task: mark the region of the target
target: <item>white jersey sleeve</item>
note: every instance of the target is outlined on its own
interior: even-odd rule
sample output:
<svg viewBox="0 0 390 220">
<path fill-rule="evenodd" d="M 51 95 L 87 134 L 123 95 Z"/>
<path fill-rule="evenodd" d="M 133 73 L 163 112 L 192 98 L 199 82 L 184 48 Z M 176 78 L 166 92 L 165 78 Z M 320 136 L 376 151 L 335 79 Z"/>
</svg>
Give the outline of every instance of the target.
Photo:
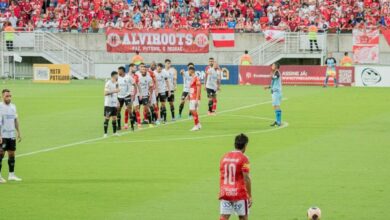
<svg viewBox="0 0 390 220">
<path fill-rule="evenodd" d="M 183 92 L 190 92 L 190 84 L 192 79 L 188 72 L 189 71 L 185 71 L 183 74 Z"/>
</svg>

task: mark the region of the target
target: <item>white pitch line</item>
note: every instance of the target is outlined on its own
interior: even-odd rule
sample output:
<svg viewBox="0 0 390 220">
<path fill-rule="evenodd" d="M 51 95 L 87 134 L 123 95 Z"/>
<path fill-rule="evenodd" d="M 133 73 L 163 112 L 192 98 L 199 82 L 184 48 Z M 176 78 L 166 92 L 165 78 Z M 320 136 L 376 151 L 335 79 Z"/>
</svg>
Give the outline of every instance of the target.
<svg viewBox="0 0 390 220">
<path fill-rule="evenodd" d="M 43 149 L 31 152 L 25 153 L 20 154 L 16 156 L 17 158 L 30 156 L 46 152 L 49 152 L 75 146 L 88 143 L 103 140 L 108 138 L 100 137 L 98 138 L 94 138 L 81 141 L 53 147 L 50 147 Z M 222 114 L 224 113 L 237 111 L 250 108 L 257 106 L 258 106 L 271 103 L 273 101 L 268 101 L 255 104 L 240 107 L 227 110 L 221 111 L 217 114 Z M 133 131 L 124 132 L 119 135 L 123 136 L 122 135 L 132 134 L 132 133 L 160 127 L 179 123 L 188 121 L 190 119 L 185 119 L 171 123 L 164 124 L 150 128 L 145 128 Z M 208 115 L 203 115 L 199 117 L 205 117 Z M 112 137 L 114 136 L 109 136 Z"/>
<path fill-rule="evenodd" d="M 170 141 L 191 140 L 195 140 L 213 138 L 224 137 L 228 137 L 233 136 L 238 134 L 236 133 L 231 133 L 229 134 L 213 135 L 209 135 L 197 137 L 188 137 L 170 138 L 162 139 L 142 140 L 134 140 L 122 141 L 104 142 L 104 144 L 115 144 L 134 143 L 138 143 L 155 142 Z M 247 134 L 251 134 L 266 133 L 271 132 L 288 127 L 289 123 L 288 122 L 284 122 L 282 126 L 263 130 L 257 130 L 253 131 L 245 132 Z M 261 117 L 252 116 L 232 115 L 226 115 L 229 116 L 256 119 L 274 121 L 273 119 Z"/>
</svg>

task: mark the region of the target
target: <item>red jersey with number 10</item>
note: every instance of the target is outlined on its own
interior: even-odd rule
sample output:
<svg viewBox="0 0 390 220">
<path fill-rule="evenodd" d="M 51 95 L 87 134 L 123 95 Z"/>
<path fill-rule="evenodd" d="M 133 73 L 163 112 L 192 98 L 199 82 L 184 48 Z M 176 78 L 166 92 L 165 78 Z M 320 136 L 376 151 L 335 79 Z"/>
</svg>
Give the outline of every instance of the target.
<svg viewBox="0 0 390 220">
<path fill-rule="evenodd" d="M 195 77 L 192 77 L 192 79 L 190 83 L 190 100 L 198 100 L 197 94 L 198 92 L 198 86 L 202 86 L 201 85 L 200 79 L 196 76 L 193 76 Z M 199 95 L 201 92 L 201 88 L 199 91 Z M 200 96 L 199 99 L 200 101 Z"/>
<path fill-rule="evenodd" d="M 244 173 L 249 173 L 249 161 L 247 157 L 240 151 L 233 151 L 224 155 L 220 162 L 220 192 L 219 199 L 230 201 L 247 200 L 248 198 L 248 194 L 245 183 L 244 178 Z"/>
</svg>

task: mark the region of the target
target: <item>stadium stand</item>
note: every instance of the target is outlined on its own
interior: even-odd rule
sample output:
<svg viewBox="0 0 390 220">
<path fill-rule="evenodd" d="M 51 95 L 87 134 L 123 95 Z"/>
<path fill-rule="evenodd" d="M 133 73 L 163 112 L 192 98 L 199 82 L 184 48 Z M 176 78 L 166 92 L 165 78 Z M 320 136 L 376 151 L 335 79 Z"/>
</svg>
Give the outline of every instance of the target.
<svg viewBox="0 0 390 220">
<path fill-rule="evenodd" d="M 310 23 L 315 22 L 320 30 L 332 33 L 339 32 L 350 32 L 352 28 L 359 25 L 381 27 L 385 28 L 390 26 L 390 17 L 389 2 L 385 0 L 343 0 L 339 1 L 329 0 L 215 0 L 175 0 L 171 1 L 153 0 L 110 0 L 106 1 L 102 0 L 18 0 L 12 1 L 0 0 L 0 25 L 2 29 L 4 23 L 9 21 L 16 30 L 23 31 L 31 31 L 38 30 L 55 32 L 66 32 L 103 33 L 106 27 L 150 29 L 164 28 L 187 29 L 231 28 L 239 32 L 260 32 L 265 29 L 280 29 L 294 32 L 306 30 Z"/>
</svg>

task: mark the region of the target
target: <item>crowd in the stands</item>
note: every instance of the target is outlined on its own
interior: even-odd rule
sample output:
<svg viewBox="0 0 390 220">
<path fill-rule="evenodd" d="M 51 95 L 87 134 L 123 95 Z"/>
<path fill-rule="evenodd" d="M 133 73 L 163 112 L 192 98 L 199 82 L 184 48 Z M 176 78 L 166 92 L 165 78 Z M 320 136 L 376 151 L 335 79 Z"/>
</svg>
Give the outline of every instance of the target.
<svg viewBox="0 0 390 220">
<path fill-rule="evenodd" d="M 385 27 L 390 27 L 390 12 L 389 7 L 390 3 L 386 0 L 343 0 L 339 1 L 333 0 L 138 0 L 53 0 L 0 0 L 0 27 L 9 22 L 16 30 L 25 31 L 34 31 L 38 30 L 54 32 L 96 33 L 103 32 L 106 28 L 149 29 L 167 28 L 180 29 L 197 29 L 226 28 L 234 29 L 238 32 L 260 32 L 266 29 L 279 29 L 293 32 L 306 30 L 309 25 L 314 24 L 322 31 L 333 32 L 347 32 L 356 26 Z"/>
</svg>

